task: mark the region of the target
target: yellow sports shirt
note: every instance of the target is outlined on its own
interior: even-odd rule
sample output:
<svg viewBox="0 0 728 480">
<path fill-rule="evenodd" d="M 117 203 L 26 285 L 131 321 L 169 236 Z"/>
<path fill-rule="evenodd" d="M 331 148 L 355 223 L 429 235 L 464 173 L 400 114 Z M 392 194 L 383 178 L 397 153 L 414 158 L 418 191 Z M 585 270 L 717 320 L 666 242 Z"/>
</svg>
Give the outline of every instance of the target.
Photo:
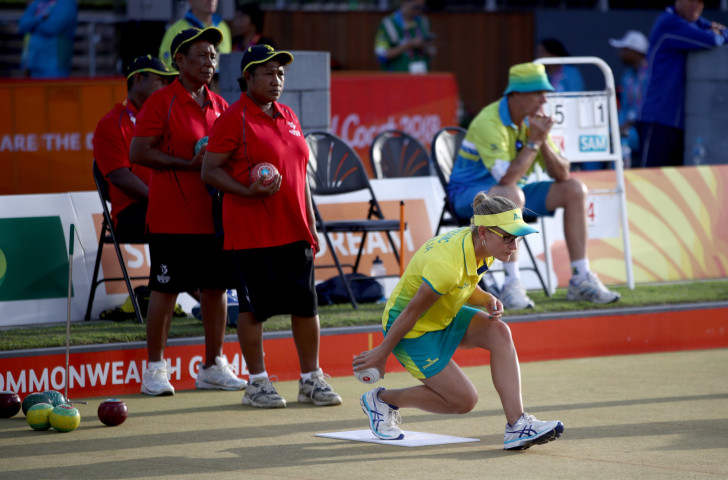
<svg viewBox="0 0 728 480">
<path fill-rule="evenodd" d="M 448 326 L 456 314 L 465 304 L 475 290 L 480 279 L 494 260 L 492 256 L 481 262 L 476 262 L 472 237 L 469 227 L 463 227 L 431 239 L 418 250 L 409 263 L 402 277 L 393 291 L 386 305 L 383 315 L 383 328 L 387 328 L 389 317 L 395 318 L 404 310 L 423 282 L 427 283 L 440 297 L 432 307 L 420 317 L 411 331 L 406 334 L 404 338 L 416 338 L 429 331 L 441 330 Z"/>
</svg>

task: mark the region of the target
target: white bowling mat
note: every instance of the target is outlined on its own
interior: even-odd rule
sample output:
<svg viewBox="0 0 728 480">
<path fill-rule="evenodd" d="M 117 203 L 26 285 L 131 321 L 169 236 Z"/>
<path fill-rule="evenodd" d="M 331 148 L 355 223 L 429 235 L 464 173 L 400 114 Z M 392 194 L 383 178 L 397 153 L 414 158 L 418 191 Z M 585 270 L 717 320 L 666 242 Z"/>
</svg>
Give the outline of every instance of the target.
<svg viewBox="0 0 728 480">
<path fill-rule="evenodd" d="M 374 436 L 371 431 L 367 430 L 360 430 L 325 433 L 319 433 L 315 435 L 321 437 L 365 442 L 404 447 L 414 447 L 439 445 L 456 443 L 475 442 L 479 441 L 479 439 L 452 436 L 410 431 L 403 431 L 405 437 L 401 440 L 381 440 Z"/>
</svg>

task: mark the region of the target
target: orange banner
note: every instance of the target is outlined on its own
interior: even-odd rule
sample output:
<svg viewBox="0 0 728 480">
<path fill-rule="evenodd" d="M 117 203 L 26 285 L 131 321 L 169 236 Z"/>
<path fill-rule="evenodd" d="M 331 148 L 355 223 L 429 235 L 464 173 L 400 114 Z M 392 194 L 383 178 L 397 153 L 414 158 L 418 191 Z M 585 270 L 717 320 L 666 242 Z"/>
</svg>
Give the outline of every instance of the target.
<svg viewBox="0 0 728 480">
<path fill-rule="evenodd" d="M 115 104 L 126 97 L 126 87 L 123 79 L 112 78 L 99 80 L 7 81 L 0 84 L 0 162 L 0 195 L 22 194 L 59 193 L 74 191 L 95 190 L 91 172 L 92 146 L 93 133 L 97 123 Z"/>
<path fill-rule="evenodd" d="M 46 81 L 30 80 L 0 82 L 0 169 L 0 195 L 54 193 L 95 190 L 91 170 L 93 132 L 97 123 L 114 105 L 126 97 L 126 87 L 123 78 L 75 79 Z M 331 82 L 332 131 L 343 136 L 357 151 L 368 169 L 368 149 L 375 134 L 384 129 L 395 128 L 412 134 L 427 146 L 440 126 L 454 124 L 456 120 L 457 87 L 453 74 L 435 74 L 423 76 L 373 74 L 333 75 Z"/>
</svg>

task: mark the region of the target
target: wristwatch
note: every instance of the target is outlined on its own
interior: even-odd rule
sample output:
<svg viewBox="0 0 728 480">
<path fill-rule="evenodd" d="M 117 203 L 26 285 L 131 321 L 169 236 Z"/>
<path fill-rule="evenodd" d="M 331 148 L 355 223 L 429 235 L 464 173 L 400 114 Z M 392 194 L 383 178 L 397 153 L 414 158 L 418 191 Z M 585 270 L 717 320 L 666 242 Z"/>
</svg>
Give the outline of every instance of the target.
<svg viewBox="0 0 728 480">
<path fill-rule="evenodd" d="M 539 146 L 535 143 L 530 141 L 526 143 L 526 148 L 538 152 L 539 150 Z"/>
</svg>

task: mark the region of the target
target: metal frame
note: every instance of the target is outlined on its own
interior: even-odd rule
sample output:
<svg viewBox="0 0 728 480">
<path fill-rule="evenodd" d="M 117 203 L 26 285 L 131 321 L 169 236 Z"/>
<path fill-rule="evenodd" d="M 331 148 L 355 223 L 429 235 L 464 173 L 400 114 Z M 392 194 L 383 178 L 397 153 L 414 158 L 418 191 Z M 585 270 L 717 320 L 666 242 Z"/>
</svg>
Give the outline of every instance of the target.
<svg viewBox="0 0 728 480">
<path fill-rule="evenodd" d="M 629 236 L 629 224 L 627 214 L 627 208 L 624 178 L 624 168 L 621 149 L 621 142 L 617 108 L 615 83 L 612 71 L 608 64 L 599 57 L 557 57 L 537 59 L 533 62 L 548 65 L 592 65 L 598 67 L 604 76 L 605 84 L 605 91 L 569 92 L 549 93 L 548 98 L 561 97 L 575 97 L 592 95 L 596 93 L 606 94 L 609 106 L 609 132 L 611 143 L 611 153 L 605 155 L 605 158 L 596 161 L 606 161 L 614 163 L 617 180 L 617 185 L 612 189 L 592 190 L 588 191 L 593 194 L 617 194 L 619 201 L 627 284 L 630 289 L 634 289 L 634 279 L 631 250 Z M 582 159 L 578 158 L 568 158 L 572 162 L 582 162 L 595 161 L 593 158 Z M 548 265 L 550 271 L 552 266 Z"/>
</svg>

